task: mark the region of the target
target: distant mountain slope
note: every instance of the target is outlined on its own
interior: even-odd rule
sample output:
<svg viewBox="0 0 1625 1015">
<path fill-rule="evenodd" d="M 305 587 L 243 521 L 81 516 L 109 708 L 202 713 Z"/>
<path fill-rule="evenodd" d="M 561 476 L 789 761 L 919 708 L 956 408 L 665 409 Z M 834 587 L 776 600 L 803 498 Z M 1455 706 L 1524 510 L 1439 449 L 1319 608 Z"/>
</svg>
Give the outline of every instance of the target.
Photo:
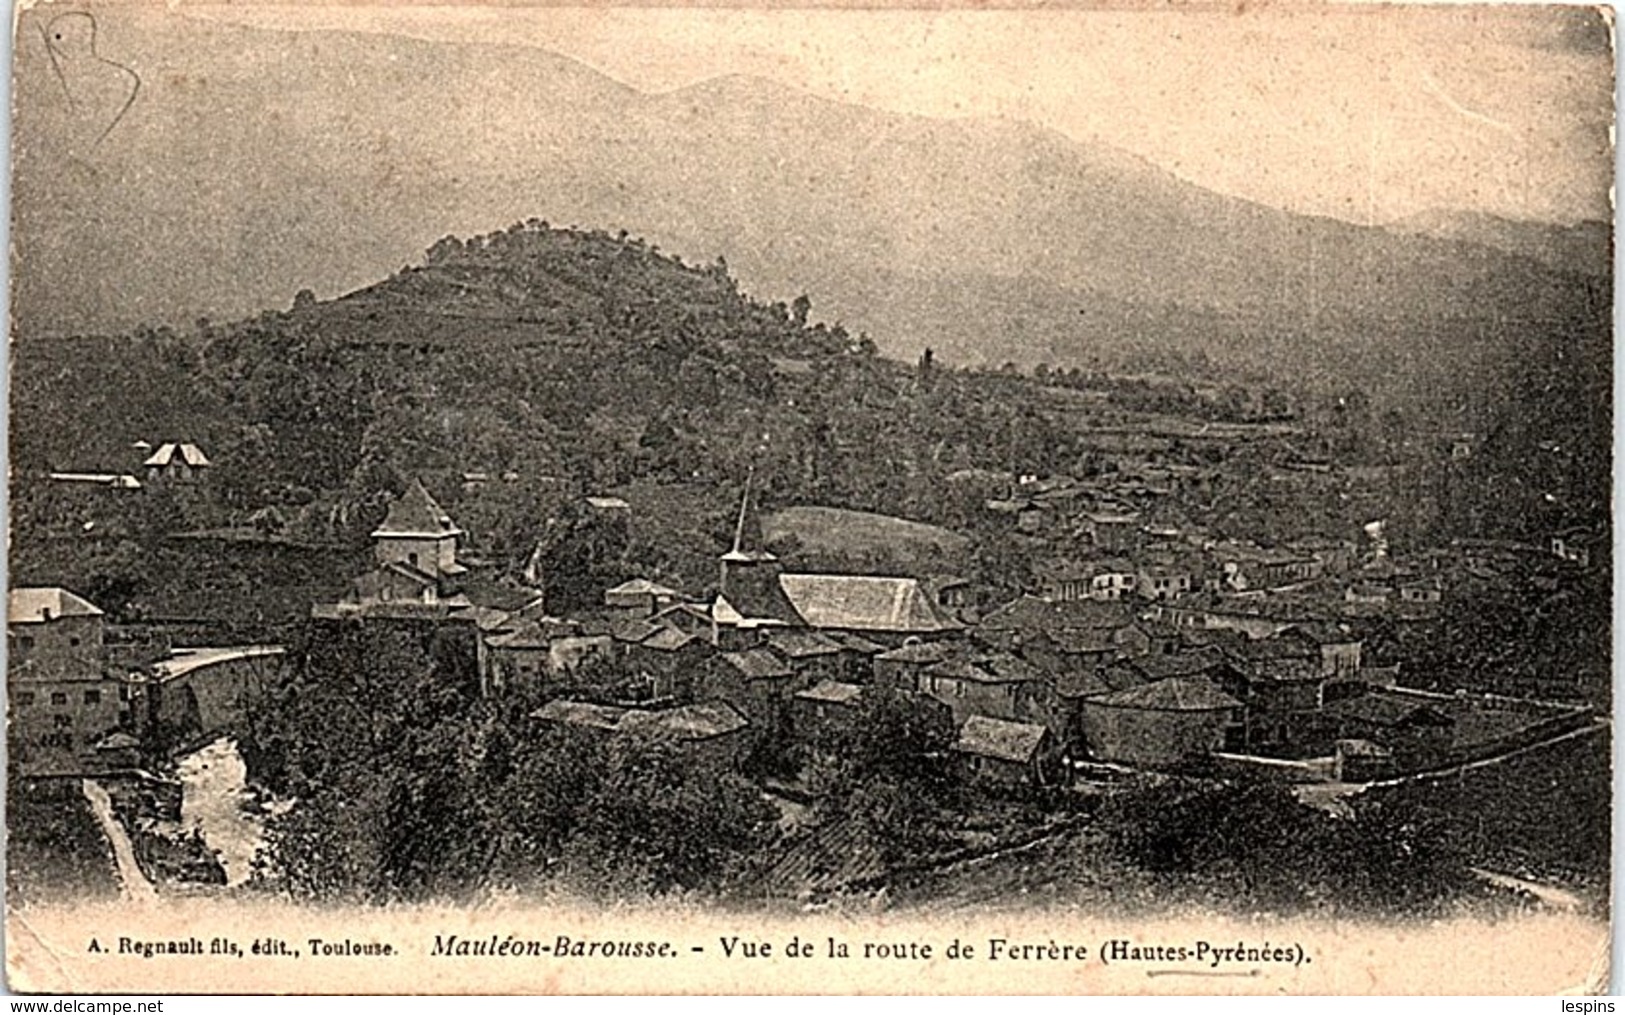
<svg viewBox="0 0 1625 1015">
<path fill-rule="evenodd" d="M 1403 235 L 1421 235 L 1476 244 L 1534 260 L 1554 270 L 1576 275 L 1602 276 L 1612 272 L 1613 232 L 1610 223 L 1592 220 L 1569 225 L 1513 220 L 1485 213 L 1436 209 L 1395 221 L 1388 228 Z"/>
<path fill-rule="evenodd" d="M 131 10 L 105 13 L 99 38 L 143 77 L 140 99 L 102 144 L 89 148 L 61 126 L 68 114 L 28 13 L 18 37 L 15 213 L 16 324 L 24 338 L 283 308 L 304 287 L 326 297 L 372 283 L 445 234 L 467 235 L 530 216 L 635 234 L 705 264 L 722 254 L 748 291 L 772 300 L 812 292 L 816 317 L 870 332 L 883 351 L 910 360 L 927 344 L 961 360 L 1119 364 L 1168 352 L 1201 353 L 1217 364 L 1387 392 L 1395 380 L 1432 399 L 1441 383 L 1496 375 L 1524 344 L 1594 327 L 1608 293 L 1489 246 L 1298 216 L 1199 189 L 1135 157 L 1015 122 L 931 120 L 829 102 L 752 78 L 723 78 L 664 95 L 642 95 L 563 57 L 535 49 L 478 47 L 369 35 L 265 32 Z"/>
</svg>

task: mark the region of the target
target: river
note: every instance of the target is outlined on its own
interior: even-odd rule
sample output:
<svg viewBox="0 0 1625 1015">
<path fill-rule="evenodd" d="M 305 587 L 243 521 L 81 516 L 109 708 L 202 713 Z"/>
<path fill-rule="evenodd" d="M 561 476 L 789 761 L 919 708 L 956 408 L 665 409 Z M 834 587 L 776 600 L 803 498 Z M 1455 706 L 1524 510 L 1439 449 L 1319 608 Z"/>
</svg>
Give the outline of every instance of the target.
<svg viewBox="0 0 1625 1015">
<path fill-rule="evenodd" d="M 263 820 L 243 806 L 248 800 L 247 771 L 234 740 L 223 738 L 177 760 L 177 778 L 182 784 L 181 829 L 197 829 L 209 846 L 218 856 L 226 874 L 226 888 L 234 888 L 247 882 L 253 872 L 253 861 L 264 840 Z"/>
</svg>

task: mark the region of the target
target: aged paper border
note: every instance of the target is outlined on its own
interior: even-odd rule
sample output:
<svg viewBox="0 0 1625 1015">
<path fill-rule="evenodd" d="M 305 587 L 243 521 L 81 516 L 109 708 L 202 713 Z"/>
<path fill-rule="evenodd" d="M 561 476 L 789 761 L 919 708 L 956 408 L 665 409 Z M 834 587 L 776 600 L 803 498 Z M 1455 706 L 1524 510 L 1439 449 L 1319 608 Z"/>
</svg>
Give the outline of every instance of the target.
<svg viewBox="0 0 1625 1015">
<path fill-rule="evenodd" d="M 1599 994 L 1610 989 L 1612 930 L 1606 923 L 1578 915 L 1538 912 L 1496 920 L 1394 921 L 1249 920 L 1206 914 L 1122 917 L 1071 910 L 1010 914 L 922 916 L 910 913 L 747 914 L 680 906 L 625 906 L 602 911 L 571 905 L 494 904 L 477 908 L 303 908 L 276 902 L 173 898 L 144 904 L 70 905 L 6 911 L 7 984 L 12 991 L 41 993 L 488 994 L 974 994 Z M 672 944 L 669 958 L 437 957 L 437 937 L 485 941 L 642 941 Z M 1145 946 L 1246 945 L 1291 953 L 1287 961 L 1222 963 L 1210 969 L 1155 962 L 1101 962 L 1101 950 L 1115 939 Z M 647 6 L 770 9 L 792 14 L 796 8 L 1029 9 L 1075 5 L 1023 0 L 929 2 L 925 0 L 756 0 L 672 0 Z M 121 951 L 120 939 L 136 942 L 195 940 L 208 950 L 219 938 L 247 951 L 257 941 L 281 940 L 306 953 L 300 957 L 148 956 Z M 1082 947 L 1087 959 L 988 959 L 990 939 L 1034 946 L 1051 956 L 1054 944 Z M 392 956 L 318 958 L 307 954 L 309 939 L 389 944 Z M 931 945 L 931 959 L 864 959 L 864 943 Z M 444 0 L 444 7 L 583 6 L 566 0 Z M 771 945 L 771 957 L 727 957 L 720 943 L 726 937 Z M 1108 0 L 1083 6 L 1129 10 L 1161 5 Z M 828 958 L 830 939 L 851 945 L 853 958 Z M 310 6 L 366 7 L 366 0 L 310 0 Z M 950 942 L 971 946 L 970 958 L 947 958 Z M 784 955 L 792 939 L 811 947 L 805 958 Z M 13 32 L 23 10 L 44 6 L 36 0 L 14 7 Z M 602 6 L 642 6 L 645 0 L 607 0 Z"/>
</svg>

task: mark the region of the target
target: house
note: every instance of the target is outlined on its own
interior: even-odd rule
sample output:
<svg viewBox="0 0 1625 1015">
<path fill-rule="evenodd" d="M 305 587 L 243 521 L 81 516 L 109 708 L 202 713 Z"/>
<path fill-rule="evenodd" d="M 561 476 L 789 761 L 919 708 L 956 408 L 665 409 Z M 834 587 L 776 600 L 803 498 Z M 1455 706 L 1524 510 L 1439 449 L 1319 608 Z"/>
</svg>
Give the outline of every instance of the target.
<svg viewBox="0 0 1625 1015">
<path fill-rule="evenodd" d="M 1225 691 L 1245 704 L 1246 710 L 1242 742 L 1249 747 L 1275 746 L 1301 740 L 1306 731 L 1314 726 L 1317 716 L 1325 702 L 1326 678 L 1318 655 L 1252 653 L 1245 651 L 1263 643 L 1251 642 L 1230 647 L 1227 651 L 1232 666 L 1213 675 Z"/>
<path fill-rule="evenodd" d="M 984 505 L 986 510 L 994 514 L 1010 519 L 1018 532 L 1032 534 L 1043 531 L 1047 527 L 1049 511 L 1046 506 L 1027 498 L 988 499 Z"/>
<path fill-rule="evenodd" d="M 1052 734 L 1043 726 L 1002 720 L 974 714 L 964 720 L 952 749 L 959 756 L 963 769 L 971 780 L 1002 787 L 1037 787 L 1051 785 L 1057 781 L 1055 744 Z"/>
<path fill-rule="evenodd" d="M 1144 678 L 1138 671 L 1119 663 L 1113 664 L 1080 666 L 1050 676 L 1058 736 L 1061 747 L 1068 755 L 1077 756 L 1086 752 L 1083 726 L 1083 700 L 1143 686 Z"/>
<path fill-rule="evenodd" d="M 1142 684 L 1179 677 L 1207 676 L 1216 679 L 1233 669 L 1233 665 L 1219 649 L 1210 647 L 1170 654 L 1153 653 L 1124 659 L 1121 665 L 1138 675 Z"/>
<path fill-rule="evenodd" d="M 968 579 L 957 575 L 934 575 L 926 578 L 922 583 L 936 605 L 950 611 L 961 609 L 972 605 L 971 584 Z"/>
<path fill-rule="evenodd" d="M 815 679 L 834 679 L 841 676 L 845 667 L 843 646 L 833 638 L 816 631 L 792 628 L 776 628 L 766 632 L 763 640 L 765 645 L 799 672 Z"/>
<path fill-rule="evenodd" d="M 1107 694 L 1084 698 L 1081 702 L 1083 738 L 1089 753 L 1100 760 L 1147 768 L 1181 768 L 1197 763 L 1234 742 L 1244 706 L 1205 676 L 1176 677 Z"/>
<path fill-rule="evenodd" d="M 1317 575 L 1336 575 L 1344 573 L 1356 564 L 1357 546 L 1349 541 L 1321 535 L 1310 535 L 1286 542 L 1286 549 L 1314 560 L 1318 567 Z"/>
<path fill-rule="evenodd" d="M 696 693 L 696 697 L 725 701 L 737 708 L 763 732 L 775 729 L 788 701 L 795 692 L 810 685 L 812 681 L 802 677 L 778 656 L 764 647 L 742 651 L 720 652 L 705 662 Z"/>
<path fill-rule="evenodd" d="M 1089 599 L 1100 601 L 1115 601 L 1134 591 L 1137 579 L 1137 567 L 1131 562 L 1121 557 L 1086 561 L 1064 560 L 1042 563 L 1038 566 L 1041 594 L 1046 599 L 1065 602 Z"/>
<path fill-rule="evenodd" d="M 950 659 L 925 668 L 919 675 L 915 691 L 935 698 L 951 707 L 956 723 L 971 715 L 980 715 L 1016 721 L 1045 718 L 1047 684 L 1041 671 L 1018 657 L 1003 652 Z"/>
<path fill-rule="evenodd" d="M 1211 553 L 1219 564 L 1225 588 L 1232 591 L 1280 588 L 1312 580 L 1320 576 L 1324 567 L 1313 554 L 1286 548 L 1267 548 L 1249 544 L 1229 542 L 1215 547 Z"/>
<path fill-rule="evenodd" d="M 793 695 L 793 710 L 798 728 L 814 735 L 833 726 L 853 721 L 863 696 L 863 688 L 858 685 L 826 679 Z"/>
<path fill-rule="evenodd" d="M 417 479 L 413 481 L 402 495 L 391 502 L 384 520 L 373 532 L 375 568 L 353 580 L 351 592 L 339 603 L 330 607 L 318 606 L 314 614 L 338 616 L 377 613 L 380 606 L 396 613 L 395 606 L 416 607 L 422 617 L 442 616 L 472 604 L 461 593 L 461 581 L 468 569 L 457 561 L 458 540 L 462 532 Z"/>
<path fill-rule="evenodd" d="M 25 775 L 69 775 L 95 770 L 95 745 L 128 722 L 127 697 L 124 685 L 103 675 L 104 615 L 99 608 L 70 591 L 56 587 L 11 588 L 8 593 L 8 652 L 7 679 L 10 755 Z"/>
<path fill-rule="evenodd" d="M 143 463 L 149 483 L 189 483 L 201 478 L 204 470 L 212 464 L 196 444 L 172 442 L 160 445 Z"/>
<path fill-rule="evenodd" d="M 1402 583 L 1398 589 L 1399 600 L 1403 603 L 1432 604 L 1440 603 L 1443 597 L 1442 582 L 1436 577 Z"/>
<path fill-rule="evenodd" d="M 1344 602 L 1351 604 L 1364 605 L 1368 606 L 1388 604 L 1394 597 L 1394 590 L 1389 586 L 1366 582 L 1362 582 L 1351 585 L 1347 588 L 1344 595 Z"/>
<path fill-rule="evenodd" d="M 1137 513 L 1100 511 L 1086 513 L 1083 517 L 1083 528 L 1095 549 L 1107 554 L 1133 554 L 1141 549 L 1142 539 L 1141 518 Z"/>
<path fill-rule="evenodd" d="M 704 664 L 716 651 L 708 640 L 685 632 L 676 627 L 656 624 L 653 630 L 624 647 L 625 669 L 645 680 L 647 696 L 657 699 L 686 695 L 692 692 L 692 686 Z"/>
<path fill-rule="evenodd" d="M 839 668 L 841 679 L 865 685 L 875 679 L 875 659 L 887 651 L 887 647 L 856 633 L 836 631 L 828 636 L 840 647 Z"/>
<path fill-rule="evenodd" d="M 1268 613 L 1264 601 L 1236 596 L 1222 596 L 1204 592 L 1175 601 L 1155 601 L 1147 607 L 1145 616 L 1171 624 L 1187 632 L 1196 631 L 1232 631 L 1251 639 L 1268 638 L 1291 626 L 1292 620 L 1273 615 L 1284 610 L 1284 603 L 1268 603 Z"/>
<path fill-rule="evenodd" d="M 1020 656 L 1052 677 L 1082 668 L 1092 668 L 1105 665 L 1127 651 L 1112 640 L 1113 631 L 1098 629 L 1059 629 L 1055 630 L 1040 630 L 1024 636 L 1019 647 Z"/>
<path fill-rule="evenodd" d="M 919 676 L 925 669 L 960 655 L 963 649 L 945 642 L 923 642 L 912 640 L 897 648 L 888 650 L 872 657 L 873 672 L 876 683 L 881 686 L 912 691 L 919 689 Z"/>
<path fill-rule="evenodd" d="M 613 737 L 661 738 L 678 745 L 689 755 L 720 770 L 736 767 L 745 750 L 744 732 L 749 725 L 746 718 L 726 703 L 713 701 L 651 709 L 610 706 L 577 700 L 555 699 L 531 714 L 532 719 L 541 724 L 562 726 L 591 732 L 607 740 Z"/>
<path fill-rule="evenodd" d="M 464 533 L 433 498 L 420 481 L 414 479 L 400 496 L 391 502 L 385 518 L 373 532 L 375 560 L 382 565 L 394 563 L 403 564 L 438 581 L 454 578 L 467 572 L 456 558 L 459 537 Z"/>
<path fill-rule="evenodd" d="M 1135 622 L 1136 626 L 1146 637 L 1148 644 L 1145 654 L 1154 655 L 1173 655 L 1185 648 L 1187 643 L 1186 630 L 1168 621 L 1152 618 L 1143 618 Z"/>
<path fill-rule="evenodd" d="M 487 689 L 493 691 L 508 688 L 541 688 L 551 679 L 577 669 L 589 659 L 614 660 L 616 643 L 606 635 L 583 635 L 579 623 L 521 609 L 497 626 L 488 621 L 481 627 L 482 663 Z M 453 616 L 477 618 L 477 612 L 457 611 Z"/>
<path fill-rule="evenodd" d="M 659 737 L 678 744 L 690 757 L 720 772 L 737 768 L 747 751 L 746 733 L 750 724 L 747 718 L 729 704 L 721 701 L 704 701 L 652 710 L 631 709 L 622 716 L 616 734 L 638 737 Z"/>
<path fill-rule="evenodd" d="M 1362 654 L 1363 640 L 1344 626 L 1327 622 L 1302 622 L 1288 628 L 1277 637 L 1298 640 L 1312 645 L 1319 651 L 1322 675 L 1332 679 L 1354 679 L 1362 669 Z"/>
<path fill-rule="evenodd" d="M 1135 591 L 1143 600 L 1176 600 L 1191 590 L 1193 583 L 1193 569 L 1170 559 L 1162 561 L 1145 561 L 1139 565 L 1136 572 Z"/>
<path fill-rule="evenodd" d="M 1372 781 L 1390 776 L 1393 772 L 1393 753 L 1389 748 L 1371 741 L 1357 738 L 1338 739 L 1334 745 L 1334 780 L 1341 782 L 1356 783 Z"/>
<path fill-rule="evenodd" d="M 628 611 L 644 616 L 651 616 L 661 610 L 676 603 L 681 595 L 675 590 L 647 579 L 637 577 L 605 591 L 603 598 L 604 605 L 609 608 Z"/>
</svg>

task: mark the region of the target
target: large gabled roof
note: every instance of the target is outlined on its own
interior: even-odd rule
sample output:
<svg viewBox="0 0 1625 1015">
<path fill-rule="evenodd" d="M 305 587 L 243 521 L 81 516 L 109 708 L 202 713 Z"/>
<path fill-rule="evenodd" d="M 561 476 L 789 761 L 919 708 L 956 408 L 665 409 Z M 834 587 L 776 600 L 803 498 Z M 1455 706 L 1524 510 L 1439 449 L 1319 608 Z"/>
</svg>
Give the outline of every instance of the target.
<svg viewBox="0 0 1625 1015">
<path fill-rule="evenodd" d="M 960 630 L 963 625 L 940 610 L 917 580 L 911 578 L 826 574 L 784 574 L 779 576 L 779 585 L 796 613 L 808 626 L 819 629 L 922 634 Z"/>
<path fill-rule="evenodd" d="M 414 537 L 439 539 L 460 535 L 461 531 L 418 480 L 414 479 L 403 494 L 391 503 L 385 519 L 372 534 L 372 538 L 387 537 Z"/>
<path fill-rule="evenodd" d="M 16 588 L 8 590 L 8 625 L 45 623 L 65 617 L 89 617 L 102 616 L 103 612 L 90 602 L 75 594 L 59 587 L 35 587 L 31 588 Z"/>
</svg>

